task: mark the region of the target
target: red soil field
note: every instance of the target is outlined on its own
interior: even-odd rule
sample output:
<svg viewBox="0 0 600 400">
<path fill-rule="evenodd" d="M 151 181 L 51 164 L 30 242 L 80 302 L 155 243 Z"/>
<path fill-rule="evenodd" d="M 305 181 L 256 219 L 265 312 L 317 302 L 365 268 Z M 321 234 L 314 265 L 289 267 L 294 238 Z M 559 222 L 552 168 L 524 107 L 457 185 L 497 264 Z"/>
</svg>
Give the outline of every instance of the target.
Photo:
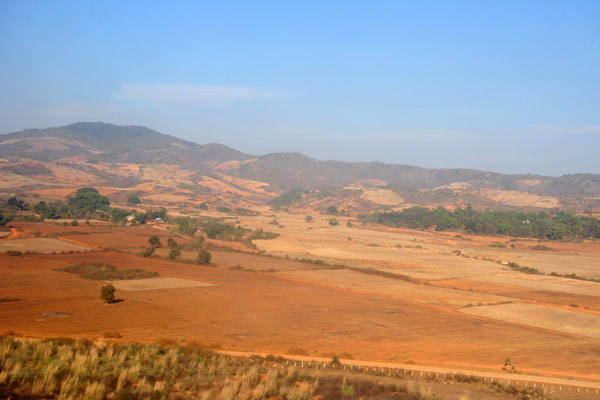
<svg viewBox="0 0 600 400">
<path fill-rule="evenodd" d="M 589 379 L 599 379 L 598 358 L 600 344 L 595 340 L 455 313 L 439 307 L 371 293 L 357 293 L 282 279 L 274 275 L 230 270 L 219 262 L 220 254 L 215 254 L 216 267 L 206 267 L 142 258 L 120 253 L 98 252 L 20 257 L 0 256 L 0 272 L 2 276 L 2 298 L 10 300 L 0 303 L 0 330 L 11 329 L 23 335 L 39 337 L 72 336 L 94 338 L 102 337 L 103 331 L 120 331 L 124 341 L 152 342 L 167 338 L 183 343 L 193 340 L 209 346 L 233 350 L 280 353 L 299 347 L 314 355 L 348 352 L 358 359 L 401 363 L 411 360 L 418 364 L 478 368 L 497 372 L 508 356 L 519 370 Z M 166 276 L 217 284 L 217 287 L 154 290 L 137 292 L 119 291 L 116 296 L 121 302 L 109 305 L 102 304 L 99 298 L 99 282 L 89 281 L 54 269 L 82 261 L 102 261 L 123 268 L 143 268 Z M 222 256 L 226 264 L 235 263 L 253 257 L 263 264 L 287 262 L 248 255 L 233 256 L 229 254 Z"/>
</svg>

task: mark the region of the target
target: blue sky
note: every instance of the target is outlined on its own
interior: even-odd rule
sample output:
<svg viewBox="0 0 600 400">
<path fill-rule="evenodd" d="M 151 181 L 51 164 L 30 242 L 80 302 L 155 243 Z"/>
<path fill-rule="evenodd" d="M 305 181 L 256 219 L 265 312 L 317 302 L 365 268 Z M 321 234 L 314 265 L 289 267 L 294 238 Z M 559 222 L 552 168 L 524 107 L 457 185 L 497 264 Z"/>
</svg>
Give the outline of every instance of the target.
<svg viewBox="0 0 600 400">
<path fill-rule="evenodd" d="M 538 173 L 550 175 L 600 171 L 600 1 L 275 1 L 271 2 L 35 1 L 0 1 L 0 133 L 62 125 L 82 121 L 99 121 L 129 125 L 141 125 L 198 143 L 218 142 L 252 154 L 294 150 L 321 160 L 376 161 L 439 168 L 473 168 L 510 173 Z"/>
</svg>

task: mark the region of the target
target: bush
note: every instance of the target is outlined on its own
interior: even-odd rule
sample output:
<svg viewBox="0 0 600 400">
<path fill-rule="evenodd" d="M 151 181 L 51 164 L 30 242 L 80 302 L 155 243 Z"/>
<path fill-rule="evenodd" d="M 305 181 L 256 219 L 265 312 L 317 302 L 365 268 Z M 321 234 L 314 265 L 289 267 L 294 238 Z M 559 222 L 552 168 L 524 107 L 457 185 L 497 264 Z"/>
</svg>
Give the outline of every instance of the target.
<svg viewBox="0 0 600 400">
<path fill-rule="evenodd" d="M 154 254 L 155 250 L 153 247 L 149 247 L 138 254 L 142 256 L 143 257 L 149 257 Z"/>
<path fill-rule="evenodd" d="M 206 265 L 210 263 L 211 259 L 211 255 L 208 251 L 204 250 L 201 250 L 198 254 L 198 255 L 196 260 L 199 265 Z"/>
<path fill-rule="evenodd" d="M 338 209 L 334 206 L 329 206 L 326 211 L 326 214 L 334 215 L 338 215 Z"/>
<path fill-rule="evenodd" d="M 78 274 L 82 278 L 90 280 L 117 280 L 140 279 L 151 278 L 160 276 L 157 272 L 152 272 L 139 269 L 120 270 L 113 265 L 100 263 L 83 263 L 71 265 L 61 270 L 61 271 Z"/>
<path fill-rule="evenodd" d="M 105 331 L 103 334 L 103 338 L 122 338 L 123 336 L 117 331 Z"/>
<path fill-rule="evenodd" d="M 131 205 L 133 205 L 140 204 L 141 202 L 140 197 L 136 195 L 133 195 L 129 197 L 127 203 Z"/>
<path fill-rule="evenodd" d="M 307 215 L 305 218 L 305 221 L 309 223 L 312 223 L 314 219 L 313 218 L 311 215 Z"/>
<path fill-rule="evenodd" d="M 339 224 L 339 222 L 336 218 L 332 218 L 329 220 L 329 224 L 332 226 L 335 226 Z"/>
<path fill-rule="evenodd" d="M 148 241 L 151 246 L 155 248 L 160 247 L 162 246 L 160 242 L 160 240 L 158 236 L 154 235 L 150 237 Z"/>
<path fill-rule="evenodd" d="M 106 284 L 101 287 L 101 298 L 106 304 L 111 303 L 114 299 L 114 295 L 116 290 L 114 286 L 111 284 Z"/>
<path fill-rule="evenodd" d="M 167 241 L 167 246 L 170 248 L 174 248 L 178 246 L 177 242 L 174 239 L 170 238 Z"/>
<path fill-rule="evenodd" d="M 175 259 L 181 255 L 181 251 L 177 249 L 171 249 L 169 252 L 168 257 L 170 260 L 174 260 Z"/>
<path fill-rule="evenodd" d="M 71 226 L 79 226 L 79 224 L 77 220 L 72 220 L 71 222 Z"/>
</svg>

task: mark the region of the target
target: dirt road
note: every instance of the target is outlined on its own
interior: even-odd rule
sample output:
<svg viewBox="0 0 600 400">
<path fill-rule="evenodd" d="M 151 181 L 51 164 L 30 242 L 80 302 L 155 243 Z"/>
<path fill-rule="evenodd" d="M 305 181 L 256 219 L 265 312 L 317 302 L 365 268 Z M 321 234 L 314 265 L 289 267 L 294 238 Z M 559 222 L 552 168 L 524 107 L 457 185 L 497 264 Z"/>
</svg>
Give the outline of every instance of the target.
<svg viewBox="0 0 600 400">
<path fill-rule="evenodd" d="M 592 394 L 600 396 L 600 382 L 566 379 L 550 377 L 536 376 L 461 369 L 445 368 L 406 364 L 400 364 L 340 359 L 341 365 L 336 366 L 331 363 L 331 358 L 277 354 L 268 356 L 280 357 L 298 364 L 297 366 L 308 368 L 323 368 L 347 370 L 357 370 L 363 372 L 373 371 L 382 373 L 386 375 L 408 375 L 416 377 L 434 377 L 444 379 L 458 375 L 475 377 L 492 382 L 496 381 L 502 384 L 525 387 L 542 388 L 550 387 L 551 390 L 576 392 Z M 219 351 L 220 353 L 238 357 L 249 358 L 253 356 L 265 357 L 269 354 L 263 353 L 240 352 L 234 351 Z M 280 360 L 273 363 L 281 363 Z"/>
</svg>

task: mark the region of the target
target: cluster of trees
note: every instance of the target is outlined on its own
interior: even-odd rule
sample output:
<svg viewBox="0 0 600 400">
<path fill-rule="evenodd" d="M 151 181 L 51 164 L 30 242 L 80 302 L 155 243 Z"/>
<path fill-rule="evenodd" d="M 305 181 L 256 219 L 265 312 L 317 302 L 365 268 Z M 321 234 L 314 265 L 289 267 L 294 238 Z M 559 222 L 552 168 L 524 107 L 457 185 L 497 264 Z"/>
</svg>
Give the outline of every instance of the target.
<svg viewBox="0 0 600 400">
<path fill-rule="evenodd" d="M 149 237 L 148 243 L 150 244 L 150 247 L 139 254 L 145 257 L 149 257 L 153 255 L 155 251 L 155 248 L 163 247 L 159 237 L 155 235 Z M 171 260 L 174 260 L 181 256 L 181 250 L 182 246 L 179 246 L 175 240 L 171 238 L 168 238 L 167 245 L 170 249 L 167 258 Z M 207 250 L 201 249 L 197 255 L 196 262 L 201 265 L 205 265 L 209 264 L 211 259 L 211 255 Z"/>
<path fill-rule="evenodd" d="M 3 226 L 7 223 L 14 219 L 16 213 L 20 211 L 27 211 L 29 206 L 24 200 L 20 200 L 13 196 L 8 199 L 4 204 L 0 204 L 0 226 Z"/>
<path fill-rule="evenodd" d="M 232 223 L 224 223 L 213 220 L 209 220 L 205 221 L 188 217 L 174 219 L 175 221 L 179 225 L 178 230 L 183 233 L 190 236 L 195 236 L 197 232 L 203 232 L 208 238 L 232 241 L 241 241 L 246 233 L 246 230 L 240 226 Z"/>
<path fill-rule="evenodd" d="M 52 202 L 41 201 L 33 206 L 33 211 L 38 214 L 43 218 L 52 219 L 63 217 L 64 218 L 87 218 L 105 216 L 110 215 L 110 202 L 108 198 L 102 195 L 94 188 L 87 187 L 77 190 L 75 195 L 67 199 L 66 203 L 59 200 Z"/>
<path fill-rule="evenodd" d="M 158 219 L 166 220 L 168 217 L 166 209 L 162 207 L 154 210 L 148 210 L 143 213 L 111 207 L 109 199 L 98 192 L 95 188 L 87 187 L 80 189 L 65 202 L 60 200 L 47 202 L 43 201 L 31 205 L 14 197 L 9 198 L 5 203 L 0 205 L 0 225 L 4 225 L 9 221 L 16 218 L 21 219 L 25 218 L 30 219 L 35 217 L 34 213 L 43 219 L 71 218 L 86 219 L 92 218 L 108 220 L 115 222 L 130 222 L 134 224 L 143 224 Z M 133 216 L 132 220 L 128 221 L 128 216 Z"/>
<path fill-rule="evenodd" d="M 568 212 L 555 210 L 548 212 L 523 212 L 490 210 L 478 211 L 469 206 L 453 211 L 449 211 L 441 207 L 431 210 L 421 207 L 413 207 L 401 211 L 379 212 L 359 216 L 362 221 L 396 227 L 401 227 L 415 229 L 460 232 L 482 235 L 497 235 L 517 237 L 526 237 L 555 240 L 582 238 L 600 239 L 600 221 L 595 218 L 580 216 Z"/>
</svg>

